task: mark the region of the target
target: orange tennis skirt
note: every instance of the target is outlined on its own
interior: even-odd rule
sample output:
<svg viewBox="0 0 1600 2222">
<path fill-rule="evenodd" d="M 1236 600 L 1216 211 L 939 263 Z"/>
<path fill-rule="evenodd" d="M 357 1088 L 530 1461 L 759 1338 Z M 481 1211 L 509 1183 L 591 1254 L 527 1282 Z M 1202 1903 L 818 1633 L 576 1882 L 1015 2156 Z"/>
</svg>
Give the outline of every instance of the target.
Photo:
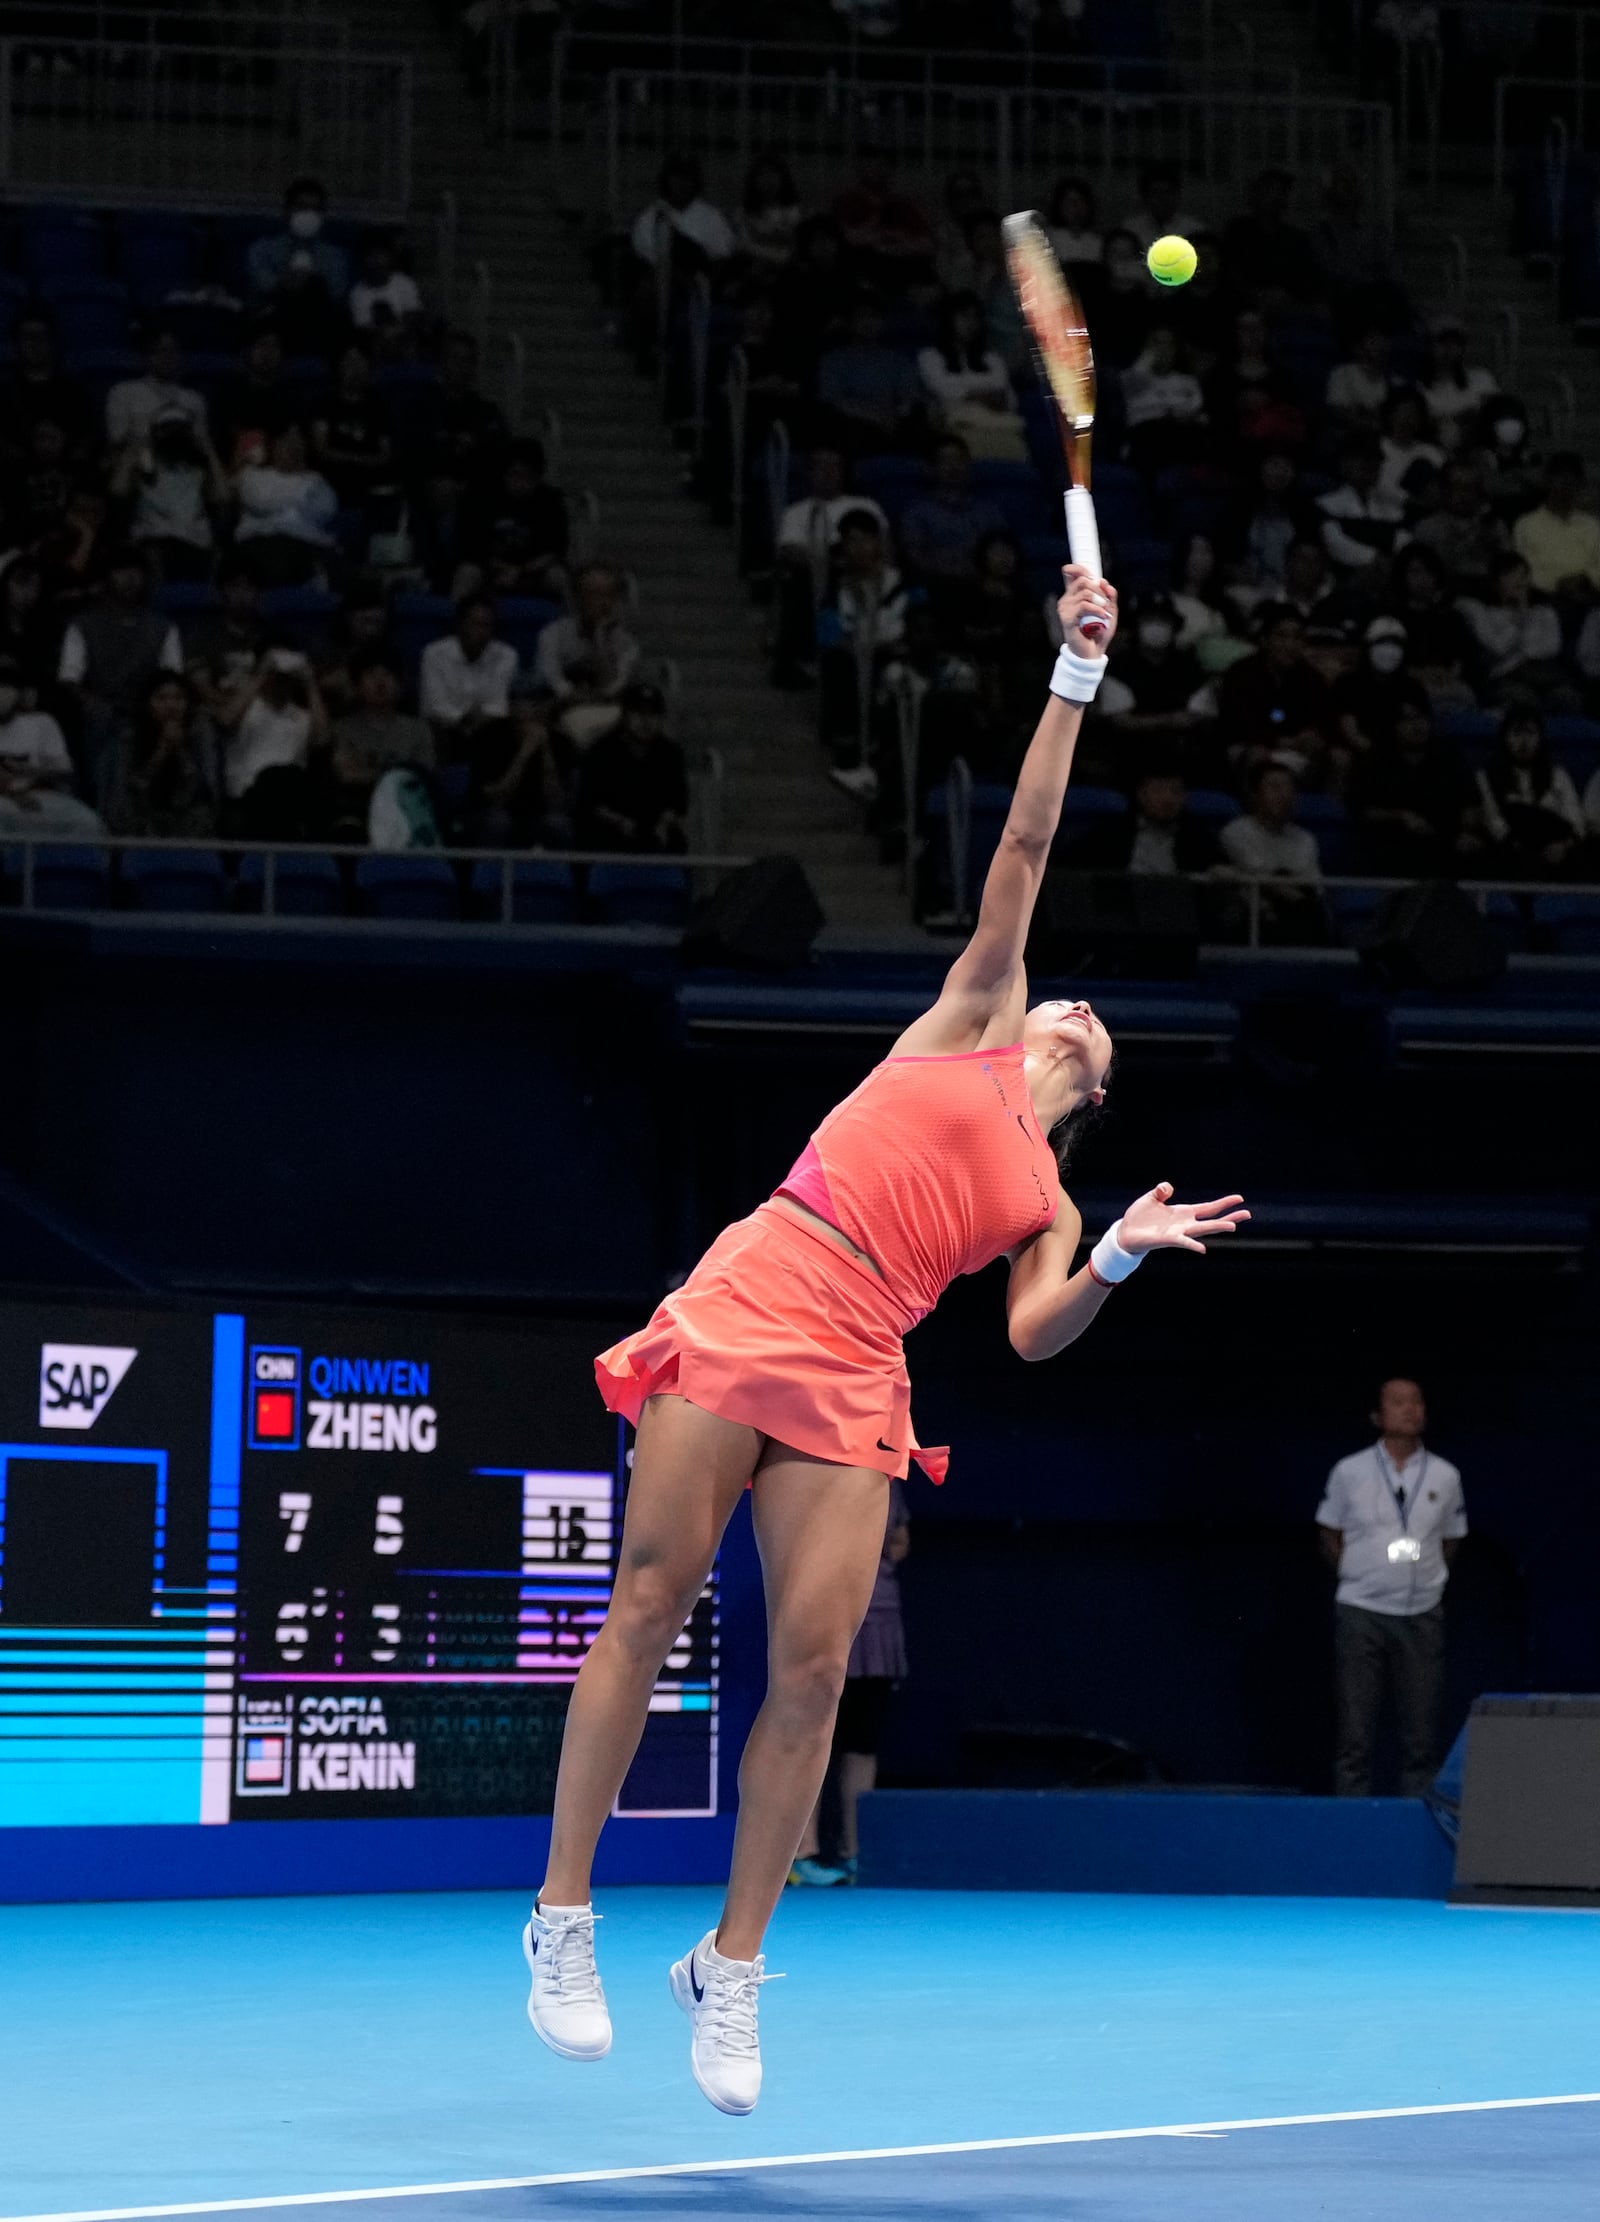
<svg viewBox="0 0 1600 2222">
<path fill-rule="evenodd" d="M 910 1423 L 910 1387 L 901 1338 L 912 1323 L 879 1274 L 769 1201 L 719 1235 L 684 1284 L 665 1299 L 644 1327 L 604 1352 L 595 1361 L 598 1385 L 607 1407 L 636 1425 L 651 1395 L 672 1394 L 816 1457 L 904 1478 L 913 1457 L 936 1483 L 945 1479 L 948 1448 L 919 1446 Z"/>
</svg>

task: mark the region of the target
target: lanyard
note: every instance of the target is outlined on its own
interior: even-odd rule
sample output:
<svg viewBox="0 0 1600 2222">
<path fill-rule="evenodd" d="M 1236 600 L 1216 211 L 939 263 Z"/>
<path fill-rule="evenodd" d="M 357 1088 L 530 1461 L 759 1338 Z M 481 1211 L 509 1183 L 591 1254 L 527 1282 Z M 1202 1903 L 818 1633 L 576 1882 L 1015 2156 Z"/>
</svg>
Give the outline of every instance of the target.
<svg viewBox="0 0 1600 2222">
<path fill-rule="evenodd" d="M 1380 1475 L 1396 1506 L 1403 1532 L 1409 1533 L 1409 1510 L 1416 1502 L 1426 1475 L 1429 1454 L 1425 1450 L 1421 1450 L 1415 1483 L 1408 1493 L 1406 1484 L 1393 1465 L 1380 1442 L 1374 1446 L 1374 1455 Z"/>
</svg>

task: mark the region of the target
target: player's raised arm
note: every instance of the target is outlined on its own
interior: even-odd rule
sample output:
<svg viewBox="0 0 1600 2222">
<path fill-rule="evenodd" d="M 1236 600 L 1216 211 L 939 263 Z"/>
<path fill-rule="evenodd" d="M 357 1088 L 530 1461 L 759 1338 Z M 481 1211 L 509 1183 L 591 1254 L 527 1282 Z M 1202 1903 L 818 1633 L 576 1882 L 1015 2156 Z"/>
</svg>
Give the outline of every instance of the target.
<svg viewBox="0 0 1600 2222">
<path fill-rule="evenodd" d="M 1017 1039 L 1026 998 L 1024 953 L 1032 915 L 1059 822 L 1084 710 L 1097 691 L 1116 620 L 1116 590 L 1078 565 L 1068 565 L 1058 606 L 1063 638 L 1045 709 L 1026 752 L 997 849 L 988 871 L 973 936 L 948 973 L 937 1003 L 910 1026 L 895 1045 L 895 1054 L 944 1054 Z M 1096 623 L 1092 638 L 1081 629 L 1085 617 Z"/>
</svg>

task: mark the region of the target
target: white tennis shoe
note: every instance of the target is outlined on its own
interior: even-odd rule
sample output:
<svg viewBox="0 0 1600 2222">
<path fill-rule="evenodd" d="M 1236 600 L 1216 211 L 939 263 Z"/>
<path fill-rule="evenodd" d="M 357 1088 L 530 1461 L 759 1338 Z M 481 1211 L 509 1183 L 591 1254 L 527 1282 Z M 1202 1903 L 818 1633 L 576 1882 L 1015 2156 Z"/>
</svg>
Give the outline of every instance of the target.
<svg viewBox="0 0 1600 2222">
<path fill-rule="evenodd" d="M 570 2059 L 597 2060 L 609 2053 L 614 2035 L 596 1962 L 594 1939 L 595 1916 L 591 1907 L 554 1908 L 542 1913 L 537 1904 L 523 1933 L 523 1951 L 532 1977 L 527 2016 L 543 2042 L 556 2053 Z"/>
<path fill-rule="evenodd" d="M 751 1961 L 731 1960 L 716 1951 L 714 1930 L 669 1970 L 672 1995 L 692 2021 L 691 2066 L 697 2084 L 712 2105 L 731 2116 L 751 2113 L 761 2093 L 762 2073 L 758 2026 L 759 1986 L 782 1977 L 767 1974 L 763 1955 Z"/>
</svg>

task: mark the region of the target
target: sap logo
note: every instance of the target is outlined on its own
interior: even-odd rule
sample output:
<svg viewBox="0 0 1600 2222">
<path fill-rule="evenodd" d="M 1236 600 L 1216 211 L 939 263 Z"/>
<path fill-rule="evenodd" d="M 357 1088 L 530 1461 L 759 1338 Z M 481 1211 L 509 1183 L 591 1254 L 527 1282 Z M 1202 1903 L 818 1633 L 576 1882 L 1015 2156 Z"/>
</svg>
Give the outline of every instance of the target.
<svg viewBox="0 0 1600 2222">
<path fill-rule="evenodd" d="M 135 1348 L 46 1344 L 41 1348 L 38 1423 L 41 1428 L 86 1430 L 92 1427 L 139 1354 Z"/>
</svg>

